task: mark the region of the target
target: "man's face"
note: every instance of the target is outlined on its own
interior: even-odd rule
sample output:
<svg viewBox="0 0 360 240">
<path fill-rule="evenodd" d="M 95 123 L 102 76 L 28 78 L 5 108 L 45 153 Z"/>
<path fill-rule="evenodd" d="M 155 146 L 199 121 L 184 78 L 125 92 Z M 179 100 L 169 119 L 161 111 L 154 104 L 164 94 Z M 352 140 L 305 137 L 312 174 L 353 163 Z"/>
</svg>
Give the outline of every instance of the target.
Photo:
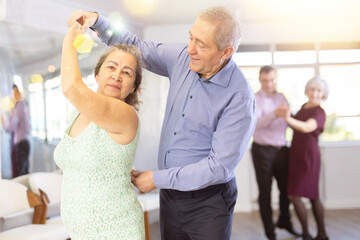
<svg viewBox="0 0 360 240">
<path fill-rule="evenodd" d="M 264 72 L 260 74 L 259 80 L 261 85 L 261 89 L 267 93 L 269 94 L 273 94 L 275 92 L 276 88 L 276 75 L 275 71 L 272 70 L 272 71 L 265 73 Z"/>
<path fill-rule="evenodd" d="M 209 78 L 220 70 L 222 66 L 222 64 L 226 58 L 224 51 L 219 50 L 214 40 L 216 32 L 215 33 L 216 27 L 212 24 L 199 18 L 197 18 L 194 24 L 189 32 L 189 40 L 187 52 L 190 57 L 190 61 L 189 66 L 192 71 L 196 72 L 203 78 Z"/>
</svg>

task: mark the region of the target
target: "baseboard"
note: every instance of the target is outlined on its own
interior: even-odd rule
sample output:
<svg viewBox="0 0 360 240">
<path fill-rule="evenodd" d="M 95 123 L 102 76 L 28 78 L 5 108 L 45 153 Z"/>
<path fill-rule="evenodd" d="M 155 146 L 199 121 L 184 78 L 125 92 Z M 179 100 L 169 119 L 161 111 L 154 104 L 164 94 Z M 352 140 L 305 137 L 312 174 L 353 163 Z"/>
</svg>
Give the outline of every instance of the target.
<svg viewBox="0 0 360 240">
<path fill-rule="evenodd" d="M 329 201 L 324 201 L 324 205 L 325 209 L 347 209 L 360 208 L 360 200 L 329 200 L 331 201 L 327 200 Z"/>
</svg>

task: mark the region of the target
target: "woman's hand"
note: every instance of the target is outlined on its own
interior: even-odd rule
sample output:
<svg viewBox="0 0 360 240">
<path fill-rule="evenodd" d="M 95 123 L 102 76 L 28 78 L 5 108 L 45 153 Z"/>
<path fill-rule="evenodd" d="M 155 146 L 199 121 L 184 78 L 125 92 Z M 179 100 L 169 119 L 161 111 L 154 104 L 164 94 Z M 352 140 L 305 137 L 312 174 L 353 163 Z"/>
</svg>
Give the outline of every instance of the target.
<svg viewBox="0 0 360 240">
<path fill-rule="evenodd" d="M 76 48 L 82 44 L 81 39 L 78 38 L 84 38 L 83 34 L 81 30 L 81 25 L 77 22 L 76 22 L 71 26 L 70 26 L 64 38 L 63 43 L 64 46 L 70 46 L 72 45 Z"/>
<path fill-rule="evenodd" d="M 274 111 L 276 117 L 280 117 L 284 119 L 285 120 L 289 117 L 290 117 L 291 113 L 290 115 L 290 110 L 288 106 L 284 104 L 282 104 L 278 106 Z"/>
</svg>

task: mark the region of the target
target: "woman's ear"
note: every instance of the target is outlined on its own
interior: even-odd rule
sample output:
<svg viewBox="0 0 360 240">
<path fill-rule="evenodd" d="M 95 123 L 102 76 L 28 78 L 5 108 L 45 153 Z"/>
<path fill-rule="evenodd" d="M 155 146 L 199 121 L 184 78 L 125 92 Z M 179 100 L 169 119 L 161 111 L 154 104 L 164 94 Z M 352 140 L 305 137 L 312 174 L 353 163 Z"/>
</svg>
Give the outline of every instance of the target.
<svg viewBox="0 0 360 240">
<path fill-rule="evenodd" d="M 130 90 L 129 94 L 130 94 L 134 93 L 136 89 L 136 85 L 134 84 L 132 89 Z"/>
</svg>

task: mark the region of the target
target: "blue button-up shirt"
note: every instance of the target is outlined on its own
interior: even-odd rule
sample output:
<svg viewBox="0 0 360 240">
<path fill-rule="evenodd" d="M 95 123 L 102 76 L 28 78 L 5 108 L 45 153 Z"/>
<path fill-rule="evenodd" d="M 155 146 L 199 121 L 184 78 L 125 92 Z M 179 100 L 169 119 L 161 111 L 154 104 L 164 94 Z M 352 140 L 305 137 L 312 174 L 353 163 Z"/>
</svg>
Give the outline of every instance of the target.
<svg viewBox="0 0 360 240">
<path fill-rule="evenodd" d="M 154 171 L 154 183 L 158 188 L 167 189 L 175 189 L 185 191 L 201 189 L 211 185 L 229 182 L 235 175 L 235 168 L 244 154 L 254 130 L 256 121 L 254 93 L 240 70 L 232 59 L 217 73 L 209 79 L 201 79 L 199 74 L 190 70 L 189 65 L 190 58 L 186 51 L 188 46 L 171 44 L 159 44 L 148 41 L 142 41 L 134 34 L 126 31 L 120 32 L 112 31 L 112 35 L 107 34 L 110 29 L 109 21 L 100 15 L 98 21 L 92 28 L 98 32 L 102 41 L 109 45 L 124 43 L 135 45 L 141 50 L 143 59 L 148 70 L 160 75 L 168 77 L 170 81 L 170 86 L 162 129 L 158 157 L 158 164 L 159 170 Z"/>
</svg>

